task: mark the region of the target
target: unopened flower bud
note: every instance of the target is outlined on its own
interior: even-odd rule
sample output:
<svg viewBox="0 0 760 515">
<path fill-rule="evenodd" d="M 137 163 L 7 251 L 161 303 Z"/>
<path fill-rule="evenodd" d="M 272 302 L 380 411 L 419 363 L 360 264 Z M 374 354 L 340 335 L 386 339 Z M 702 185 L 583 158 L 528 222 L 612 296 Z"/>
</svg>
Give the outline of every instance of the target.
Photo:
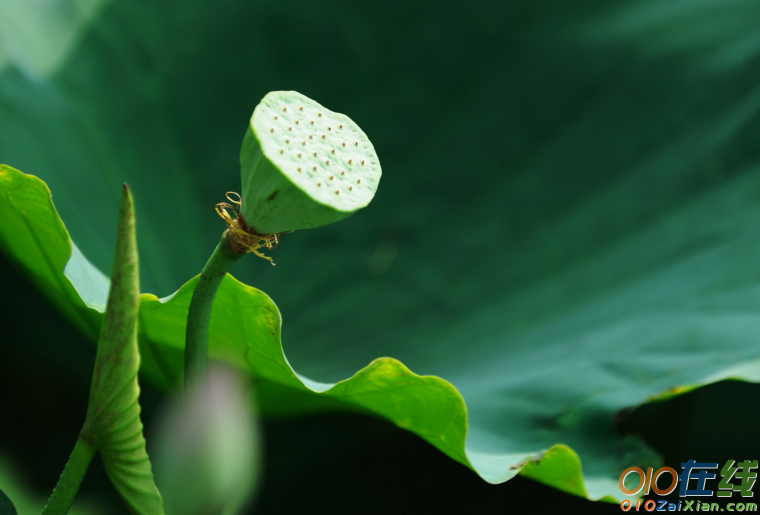
<svg viewBox="0 0 760 515">
<path fill-rule="evenodd" d="M 255 488 L 259 470 L 259 431 L 251 406 L 248 389 L 240 376 L 231 369 L 216 364 L 210 368 L 205 378 L 194 386 L 186 396 L 168 409 L 157 436 L 155 450 L 151 449 L 154 458 L 156 482 L 163 496 L 166 515 L 234 515 L 244 508 Z"/>
</svg>

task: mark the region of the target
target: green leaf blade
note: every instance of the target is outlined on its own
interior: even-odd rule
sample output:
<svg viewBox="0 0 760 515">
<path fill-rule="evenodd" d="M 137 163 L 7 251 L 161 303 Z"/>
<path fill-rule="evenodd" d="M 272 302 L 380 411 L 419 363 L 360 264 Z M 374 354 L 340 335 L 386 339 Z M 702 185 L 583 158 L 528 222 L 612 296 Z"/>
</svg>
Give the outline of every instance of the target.
<svg viewBox="0 0 760 515">
<path fill-rule="evenodd" d="M 302 376 L 293 370 L 285 356 L 281 341 L 281 314 L 272 300 L 261 291 L 241 283 L 228 275 L 219 287 L 210 326 L 209 352 L 212 357 L 244 369 L 261 380 L 263 410 L 280 415 L 307 411 L 342 410 L 374 413 L 386 417 L 400 427 L 414 432 L 455 460 L 473 469 L 489 481 L 499 483 L 513 477 L 530 459 L 544 455 L 542 450 L 500 457 L 467 448 L 468 418 L 467 407 L 460 393 L 452 384 L 438 377 L 417 375 L 394 358 L 378 358 L 346 380 L 335 383 L 319 383 Z M 140 331 L 145 355 L 153 356 L 149 372 L 158 381 L 175 382 L 181 375 L 185 321 L 196 277 L 169 298 L 161 299 L 149 294 L 140 295 Z M 110 407 L 109 402 L 130 414 L 118 420 L 130 420 L 140 414 L 130 376 L 136 387 L 135 362 L 132 357 L 124 363 L 109 359 L 98 377 L 115 372 L 121 380 L 122 396 L 112 396 L 119 388 L 108 387 L 109 395 L 95 395 L 93 405 Z M 143 492 L 151 492 L 153 481 L 149 477 L 149 463 L 145 455 L 138 417 L 135 422 L 124 427 L 112 424 L 119 432 L 104 430 L 101 441 L 106 452 L 117 455 L 127 449 L 122 444 L 109 446 L 109 439 L 126 435 L 137 450 L 126 461 L 136 461 L 142 468 L 136 472 Z M 109 327 L 104 321 L 103 330 L 117 350 L 132 349 L 133 327 L 117 324 Z M 120 292 L 134 291 L 134 274 L 119 273 L 121 288 L 112 288 L 115 305 L 123 305 L 130 314 L 134 311 L 131 303 L 124 304 Z M 103 462 L 122 493 L 135 486 L 123 480 L 124 465 L 114 461 L 109 469 L 108 461 Z M 94 310 L 76 296 L 70 300 L 78 311 L 93 314 Z M 578 467 L 571 477 L 562 479 L 572 484 L 583 484 L 584 479 Z M 543 462 L 546 469 L 553 469 L 554 453 L 550 452 Z M 15 172 L 17 181 L 38 181 L 34 177 Z M 131 250 L 134 241 L 120 237 L 121 246 Z M 119 258 L 130 270 L 134 262 L 131 258 Z M 57 242 L 71 249 L 70 239 Z M 47 196 L 47 209 L 56 212 Z M 295 394 L 303 403 L 290 401 Z M 114 336 L 127 337 L 128 344 Z M 78 259 L 80 255 L 73 252 L 72 259 Z M 514 467 L 503 473 L 510 465 Z"/>
</svg>

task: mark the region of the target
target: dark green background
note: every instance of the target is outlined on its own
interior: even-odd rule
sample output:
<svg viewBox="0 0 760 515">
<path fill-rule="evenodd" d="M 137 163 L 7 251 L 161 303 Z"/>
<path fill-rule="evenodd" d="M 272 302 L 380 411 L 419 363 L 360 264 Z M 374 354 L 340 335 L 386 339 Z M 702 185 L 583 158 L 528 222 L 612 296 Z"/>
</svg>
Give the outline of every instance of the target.
<svg viewBox="0 0 760 515">
<path fill-rule="evenodd" d="M 166 296 L 199 271 L 223 228 L 212 209 L 226 191 L 238 189 L 238 151 L 248 117 L 259 99 L 270 90 L 295 89 L 354 119 L 373 140 L 385 172 L 376 198 L 367 210 L 335 226 L 289 235 L 274 255 L 278 268 L 253 259 L 235 269 L 236 277 L 269 293 L 285 315 L 284 341 L 314 343 L 288 347 L 288 357 L 298 371 L 324 381 L 341 379 L 375 357 L 376 348 L 318 336 L 326 312 L 345 309 L 346 337 L 362 342 L 390 333 L 397 322 L 416 327 L 456 318 L 463 298 L 473 309 L 486 308 L 505 291 L 525 289 L 666 212 L 680 201 L 757 172 L 759 47 L 760 6 L 749 0 L 689 2 L 643 1 L 585 1 L 437 2 L 109 2 L 85 30 L 66 63 L 47 82 L 25 67 L 6 68 L 0 77 L 0 161 L 45 179 L 75 243 L 102 270 L 110 270 L 119 186 L 127 179 L 137 199 L 143 290 Z M 520 479 L 492 487 L 414 437 L 377 420 L 341 416 L 266 423 L 268 465 L 261 512 L 309 508 L 318 512 L 399 511 L 509 510 L 516 502 L 534 502 L 548 513 L 558 506 L 611 511 L 615 507 L 595 506 Z M 12 453 L 27 481 L 42 491 L 52 488 L 82 419 L 94 347 L 69 329 L 4 261 L 3 295 L 2 382 L 2 451 Z M 721 384 L 643 409 L 619 426 L 645 434 L 673 467 L 682 460 L 757 459 L 753 384 Z M 653 180 L 628 200 L 634 208 L 562 237 L 553 249 L 532 256 L 513 249 L 529 247 L 538 230 L 620 182 L 633 170 L 646 170 Z M 393 341 L 385 349 L 408 363 L 423 362 L 406 341 Z M 375 324 L 357 323 L 369 303 L 382 311 Z M 93 474 L 84 491 L 107 491 L 102 475 Z M 161 395 L 147 387 L 147 422 Z"/>
</svg>

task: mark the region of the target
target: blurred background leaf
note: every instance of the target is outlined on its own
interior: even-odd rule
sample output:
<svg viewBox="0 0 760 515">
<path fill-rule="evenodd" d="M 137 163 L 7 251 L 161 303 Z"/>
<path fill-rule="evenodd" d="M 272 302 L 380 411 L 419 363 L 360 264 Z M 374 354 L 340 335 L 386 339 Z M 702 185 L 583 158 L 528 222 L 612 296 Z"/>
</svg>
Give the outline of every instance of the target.
<svg viewBox="0 0 760 515">
<path fill-rule="evenodd" d="M 0 489 L 0 515 L 17 515 L 17 512 L 13 504 L 5 493 Z"/>
<path fill-rule="evenodd" d="M 610 426 L 617 410 L 675 385 L 721 378 L 710 374 L 758 356 L 751 350 L 758 325 L 757 208 L 758 63 L 760 7 L 750 0 L 686 2 L 642 1 L 586 2 L 365 3 L 187 2 L 181 5 L 113 2 L 95 6 L 66 1 L 32 15 L 3 1 L 0 91 L 0 159 L 47 181 L 75 242 L 98 267 L 108 269 L 118 184 L 128 179 L 138 198 L 144 290 L 167 296 L 201 268 L 222 229 L 211 210 L 224 191 L 238 188 L 237 151 L 252 106 L 270 89 L 296 89 L 355 119 L 373 140 L 386 172 L 376 199 L 367 210 L 334 227 L 292 234 L 276 253 L 277 270 L 249 260 L 235 268 L 236 277 L 269 293 L 284 313 L 286 351 L 295 369 L 316 380 L 333 381 L 346 377 L 379 355 L 394 355 L 416 372 L 440 374 L 461 389 L 484 448 L 499 448 L 515 421 L 510 404 L 525 403 L 537 411 L 524 428 L 539 447 L 571 427 L 585 438 L 597 433 L 616 447 Z M 515 371 L 560 379 L 545 391 L 526 398 Z M 591 374 L 619 380 L 620 390 L 597 396 L 583 384 Z M 588 346 L 599 359 L 570 365 L 567 359 Z M 68 27 L 57 40 L 46 36 L 59 18 Z M 20 51 L 20 31 L 41 48 Z M 530 352 L 536 341 L 553 342 L 542 354 Z M 513 352 L 533 363 L 512 363 Z M 493 347 L 510 350 L 496 356 Z"/>
</svg>

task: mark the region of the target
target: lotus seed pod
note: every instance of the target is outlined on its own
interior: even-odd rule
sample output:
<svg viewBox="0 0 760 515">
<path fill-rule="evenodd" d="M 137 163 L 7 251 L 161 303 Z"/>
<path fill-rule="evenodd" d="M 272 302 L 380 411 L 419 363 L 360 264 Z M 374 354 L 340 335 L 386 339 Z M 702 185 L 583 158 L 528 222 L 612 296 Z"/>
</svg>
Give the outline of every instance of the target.
<svg viewBox="0 0 760 515">
<path fill-rule="evenodd" d="M 369 204 L 375 194 L 381 175 L 380 163 L 374 148 L 363 131 L 348 116 L 330 111 L 311 99 L 294 91 L 278 91 L 267 94 L 255 109 L 243 142 L 241 157 L 242 202 L 240 212 L 246 224 L 261 235 L 323 226 L 343 219 Z"/>
</svg>

